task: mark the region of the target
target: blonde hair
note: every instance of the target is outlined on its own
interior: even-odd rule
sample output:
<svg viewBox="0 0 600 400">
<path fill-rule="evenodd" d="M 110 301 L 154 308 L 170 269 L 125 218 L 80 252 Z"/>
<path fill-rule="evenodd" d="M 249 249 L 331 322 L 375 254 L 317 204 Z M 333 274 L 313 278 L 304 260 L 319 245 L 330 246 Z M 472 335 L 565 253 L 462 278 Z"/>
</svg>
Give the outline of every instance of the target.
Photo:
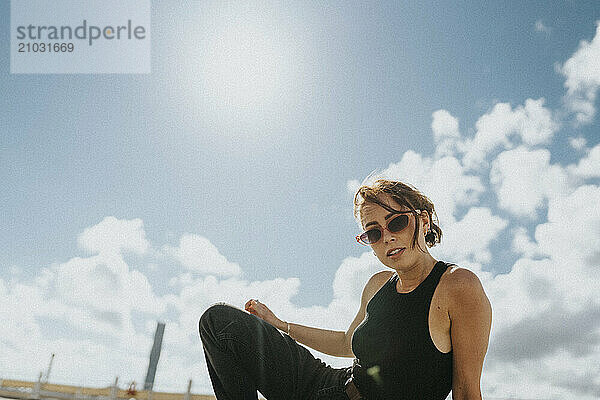
<svg viewBox="0 0 600 400">
<path fill-rule="evenodd" d="M 434 206 L 430 199 L 415 188 L 407 184 L 397 181 L 386 179 L 378 179 L 373 183 L 360 186 L 354 196 L 354 216 L 358 221 L 360 218 L 360 209 L 366 203 L 373 203 L 382 207 L 391 212 L 399 212 L 380 200 L 381 194 L 387 194 L 400 205 L 409 208 L 416 217 L 418 209 L 427 213 L 430 221 L 430 231 L 425 235 L 425 240 L 428 247 L 432 247 L 437 243 L 441 242 L 442 233 Z M 413 236 L 412 248 L 414 248 L 419 232 L 419 224 L 416 224 Z"/>
</svg>

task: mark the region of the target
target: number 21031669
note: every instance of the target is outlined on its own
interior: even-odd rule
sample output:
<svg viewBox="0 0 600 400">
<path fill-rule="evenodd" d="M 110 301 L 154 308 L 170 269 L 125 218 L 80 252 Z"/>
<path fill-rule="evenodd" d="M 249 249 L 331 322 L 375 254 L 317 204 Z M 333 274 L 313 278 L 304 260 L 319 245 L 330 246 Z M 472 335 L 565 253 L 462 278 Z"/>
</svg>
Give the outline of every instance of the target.
<svg viewBox="0 0 600 400">
<path fill-rule="evenodd" d="M 47 43 L 43 42 L 39 43 L 38 42 L 30 43 L 21 42 L 17 44 L 19 53 L 39 52 L 42 53 L 46 52 L 49 53 L 64 53 L 68 52 L 70 53 L 74 51 L 75 47 L 73 43 Z"/>
</svg>

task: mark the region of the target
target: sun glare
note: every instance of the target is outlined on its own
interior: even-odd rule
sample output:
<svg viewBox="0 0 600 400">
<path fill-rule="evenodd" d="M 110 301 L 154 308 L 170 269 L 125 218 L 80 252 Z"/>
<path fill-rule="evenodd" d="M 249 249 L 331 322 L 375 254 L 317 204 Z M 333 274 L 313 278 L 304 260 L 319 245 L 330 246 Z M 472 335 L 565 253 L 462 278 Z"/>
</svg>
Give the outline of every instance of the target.
<svg viewBox="0 0 600 400">
<path fill-rule="evenodd" d="M 179 110 L 191 128 L 202 127 L 221 134 L 238 136 L 246 132 L 252 137 L 265 137 L 270 133 L 287 131 L 286 124 L 296 116 L 300 109 L 297 105 L 305 95 L 306 77 L 313 76 L 306 71 L 312 65 L 302 19 L 292 19 L 275 9 L 260 9 L 239 3 L 227 3 L 227 7 L 215 3 L 199 11 L 197 19 L 189 20 L 183 27 L 185 40 L 179 42 L 177 55 L 181 60 L 179 70 L 173 70 L 182 106 Z"/>
<path fill-rule="evenodd" d="M 229 24 L 224 26 L 221 32 L 213 36 L 207 46 L 204 75 L 206 86 L 213 96 L 217 97 L 218 102 L 229 107 L 242 108 L 255 108 L 268 107 L 285 95 L 295 77 L 294 64 L 294 55 L 291 47 L 287 45 L 273 28 L 256 24 L 250 25 Z"/>
</svg>

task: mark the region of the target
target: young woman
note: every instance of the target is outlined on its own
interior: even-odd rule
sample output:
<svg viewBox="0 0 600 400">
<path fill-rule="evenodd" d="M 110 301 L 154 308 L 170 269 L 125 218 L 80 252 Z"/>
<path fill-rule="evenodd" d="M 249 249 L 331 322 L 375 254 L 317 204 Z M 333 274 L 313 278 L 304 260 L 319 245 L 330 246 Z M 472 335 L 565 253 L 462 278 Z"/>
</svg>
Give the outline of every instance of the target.
<svg viewBox="0 0 600 400">
<path fill-rule="evenodd" d="M 355 238 L 363 244 L 369 245 L 379 260 L 390 269 L 374 274 L 363 288 L 360 309 L 346 332 L 325 330 L 282 321 L 264 304 L 252 298 L 245 305 L 246 312 L 225 304 L 218 304 L 209 308 L 200 319 L 199 328 L 210 376 L 217 399 L 257 399 L 257 389 L 268 399 L 433 399 L 444 400 L 452 389 L 452 399 L 481 399 L 480 379 L 491 327 L 491 306 L 478 278 L 468 270 L 434 259 L 427 250 L 440 241 L 442 234 L 432 202 L 417 190 L 401 182 L 380 179 L 370 186 L 361 186 L 355 195 L 354 212 L 365 231 Z M 333 368 L 323 363 L 297 342 L 328 355 L 354 358 L 353 367 Z"/>
</svg>

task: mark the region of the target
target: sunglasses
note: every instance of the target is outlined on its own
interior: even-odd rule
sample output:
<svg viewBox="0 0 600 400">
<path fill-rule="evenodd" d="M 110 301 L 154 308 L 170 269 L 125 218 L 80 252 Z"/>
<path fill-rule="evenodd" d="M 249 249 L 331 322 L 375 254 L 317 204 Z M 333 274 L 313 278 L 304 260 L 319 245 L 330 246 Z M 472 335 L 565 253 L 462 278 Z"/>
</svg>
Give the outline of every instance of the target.
<svg viewBox="0 0 600 400">
<path fill-rule="evenodd" d="M 402 231 L 408 226 L 409 222 L 409 214 L 413 214 L 413 211 L 408 211 L 404 212 L 397 212 L 398 215 L 391 219 L 385 228 L 377 227 L 370 229 L 355 237 L 358 242 L 365 245 L 370 245 L 374 244 L 380 240 L 383 236 L 383 229 L 387 230 L 391 233 L 397 233 Z M 421 210 L 415 210 L 415 214 L 420 214 Z"/>
</svg>

